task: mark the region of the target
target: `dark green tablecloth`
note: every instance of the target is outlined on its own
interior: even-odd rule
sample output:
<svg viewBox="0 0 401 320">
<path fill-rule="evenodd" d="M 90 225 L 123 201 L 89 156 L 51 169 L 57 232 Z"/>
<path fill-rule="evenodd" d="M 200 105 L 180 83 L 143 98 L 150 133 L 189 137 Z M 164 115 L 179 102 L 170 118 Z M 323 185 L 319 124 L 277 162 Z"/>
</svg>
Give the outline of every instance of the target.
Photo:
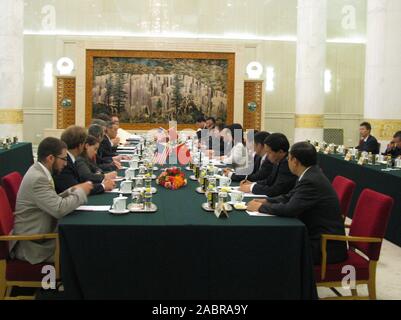
<svg viewBox="0 0 401 320">
<path fill-rule="evenodd" d="M 340 155 L 327 155 L 319 153 L 319 162 L 320 166 L 328 178 L 332 181 L 337 175 L 341 175 L 355 181 L 357 185 L 352 201 L 349 215 L 351 218 L 358 198 L 363 189 L 368 188 L 392 196 L 395 202 L 387 229 L 386 239 L 400 246 L 401 246 L 401 171 L 389 171 L 391 172 L 381 171 L 387 166 L 381 165 L 373 165 L 361 166 L 354 162 L 346 162 Z"/>
<path fill-rule="evenodd" d="M 62 219 L 59 226 L 61 246 L 62 277 L 67 297 L 81 299 L 313 299 L 317 297 L 306 229 L 299 220 L 274 217 L 250 217 L 244 212 L 234 211 L 227 220 L 217 219 L 214 215 L 203 211 L 200 205 L 207 200 L 205 196 L 195 193 L 196 183 L 190 181 L 188 186 L 178 191 L 171 191 L 158 187 L 158 192 L 153 199 L 159 208 L 157 213 L 144 215 L 132 214 L 116 217 L 106 212 L 82 212 L 73 214 Z M 116 195 L 106 194 L 90 197 L 89 205 L 108 205 Z"/>
<path fill-rule="evenodd" d="M 8 150 L 0 149 L 0 178 L 12 172 L 17 171 L 23 176 L 29 168 L 33 163 L 32 143 L 19 143 L 14 145 Z"/>
</svg>

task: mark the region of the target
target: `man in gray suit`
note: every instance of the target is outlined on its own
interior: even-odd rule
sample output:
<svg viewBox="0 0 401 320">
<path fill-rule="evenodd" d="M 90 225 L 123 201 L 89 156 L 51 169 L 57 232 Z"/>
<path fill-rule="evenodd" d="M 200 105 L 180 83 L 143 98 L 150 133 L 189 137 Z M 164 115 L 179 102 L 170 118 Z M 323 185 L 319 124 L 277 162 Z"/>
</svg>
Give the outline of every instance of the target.
<svg viewBox="0 0 401 320">
<path fill-rule="evenodd" d="M 28 171 L 24 177 L 17 196 L 13 235 L 45 234 L 57 232 L 57 220 L 72 212 L 81 205 L 87 202 L 87 196 L 93 188 L 92 182 L 86 183 L 74 186 L 59 195 L 56 193 L 52 175 L 52 173 L 56 173 L 61 172 L 67 163 L 67 148 L 64 142 L 55 138 L 46 138 L 40 144 L 38 148 L 38 161 Z M 22 241 L 11 244 L 11 256 L 21 260 L 36 264 L 46 262 L 54 262 L 55 240 L 46 240 L 44 241 Z"/>
</svg>

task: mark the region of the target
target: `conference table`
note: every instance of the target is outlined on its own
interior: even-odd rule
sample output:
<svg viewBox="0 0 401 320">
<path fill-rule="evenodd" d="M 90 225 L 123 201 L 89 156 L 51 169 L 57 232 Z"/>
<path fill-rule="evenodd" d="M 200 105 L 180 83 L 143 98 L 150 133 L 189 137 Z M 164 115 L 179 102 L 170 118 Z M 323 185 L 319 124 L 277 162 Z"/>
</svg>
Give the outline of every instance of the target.
<svg viewBox="0 0 401 320">
<path fill-rule="evenodd" d="M 223 300 L 250 299 L 254 300 L 277 299 L 317 299 L 309 240 L 305 225 L 296 219 L 273 217 L 251 217 L 244 211 L 232 211 L 227 219 L 219 219 L 212 213 L 208 213 L 200 207 L 206 200 L 206 196 L 196 193 L 197 182 L 188 180 L 188 186 L 172 192 L 157 185 L 158 191 L 153 197 L 153 201 L 158 207 L 158 212 L 151 214 L 130 214 L 118 216 L 105 212 L 76 212 L 60 220 L 59 227 L 61 254 L 61 273 L 67 299 L 118 299 L 149 300 Z M 117 194 L 105 194 L 89 197 L 89 205 L 110 205 Z"/>
<path fill-rule="evenodd" d="M 330 154 L 318 153 L 319 164 L 326 176 L 332 181 L 336 176 L 340 175 L 350 179 L 356 182 L 356 188 L 352 199 L 349 216 L 351 219 L 359 196 L 364 188 L 369 188 L 381 193 L 391 196 L 395 201 L 390 219 L 388 224 L 387 231 L 385 238 L 401 247 L 401 170 L 383 171 L 387 165 L 366 165 L 362 166 L 353 161 L 348 162 L 344 160 L 344 157 L 338 154 Z"/>
<path fill-rule="evenodd" d="M 29 168 L 33 163 L 32 143 L 19 143 L 12 146 L 8 150 L 0 149 L 0 178 L 14 171 L 19 172 L 23 176 Z"/>
</svg>

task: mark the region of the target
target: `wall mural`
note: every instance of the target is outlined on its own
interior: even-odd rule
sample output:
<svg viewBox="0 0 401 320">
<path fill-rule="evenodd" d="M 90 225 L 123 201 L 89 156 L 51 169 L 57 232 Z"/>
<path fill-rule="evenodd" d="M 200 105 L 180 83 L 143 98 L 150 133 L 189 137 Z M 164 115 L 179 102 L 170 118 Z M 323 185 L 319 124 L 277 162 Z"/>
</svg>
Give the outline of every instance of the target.
<svg viewBox="0 0 401 320">
<path fill-rule="evenodd" d="M 200 115 L 217 117 L 228 123 L 232 122 L 233 116 L 234 71 L 235 55 L 231 53 L 164 52 L 146 51 L 111 51 L 87 50 L 87 75 L 86 120 L 87 124 L 100 113 L 113 114 L 119 114 L 122 127 L 129 129 L 150 129 L 158 126 L 167 127 L 169 121 L 175 120 L 181 128 L 192 128 Z"/>
</svg>

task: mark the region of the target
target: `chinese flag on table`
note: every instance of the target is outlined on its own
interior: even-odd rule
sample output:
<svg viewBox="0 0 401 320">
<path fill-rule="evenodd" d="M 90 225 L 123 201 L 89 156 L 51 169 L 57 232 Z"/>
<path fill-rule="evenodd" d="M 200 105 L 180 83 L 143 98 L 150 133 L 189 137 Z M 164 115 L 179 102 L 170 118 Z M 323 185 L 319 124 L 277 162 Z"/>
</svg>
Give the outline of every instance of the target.
<svg viewBox="0 0 401 320">
<path fill-rule="evenodd" d="M 185 143 L 183 143 L 177 146 L 178 163 L 182 165 L 186 165 L 190 162 L 191 158 L 190 152 L 188 148 Z"/>
</svg>

